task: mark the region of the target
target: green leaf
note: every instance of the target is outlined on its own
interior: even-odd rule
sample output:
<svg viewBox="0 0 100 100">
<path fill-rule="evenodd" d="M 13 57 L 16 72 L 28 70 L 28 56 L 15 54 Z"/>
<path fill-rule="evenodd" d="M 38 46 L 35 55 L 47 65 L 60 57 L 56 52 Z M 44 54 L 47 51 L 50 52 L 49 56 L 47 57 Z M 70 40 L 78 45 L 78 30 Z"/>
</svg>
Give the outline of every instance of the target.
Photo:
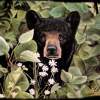
<svg viewBox="0 0 100 100">
<path fill-rule="evenodd" d="M 76 98 L 76 95 L 72 94 L 74 93 L 68 92 L 67 95 L 68 98 Z"/>
<path fill-rule="evenodd" d="M 80 87 L 78 85 L 69 83 L 67 84 L 71 84 L 69 86 L 76 91 L 80 89 Z M 68 92 L 70 90 L 69 88 Z"/>
<path fill-rule="evenodd" d="M 5 17 L 6 18 L 2 17 L 5 19 L 1 19 L 1 23 L 0 28 L 4 28 L 6 32 L 7 31 L 10 29 L 11 25 L 10 25 L 9 21 L 6 21 L 10 19 L 8 19 Z"/>
<path fill-rule="evenodd" d="M 9 43 L 9 45 L 11 48 L 13 44 L 13 46 L 16 45 L 17 41 L 16 39 L 16 35 L 15 32 L 11 31 L 10 32 L 6 32 L 4 35 L 5 40 L 6 38 L 7 43 Z"/>
<path fill-rule="evenodd" d="M 100 88 L 100 79 L 99 80 L 98 78 L 97 83 Z"/>
<path fill-rule="evenodd" d="M 19 38 L 19 43 L 23 43 L 21 44 L 25 43 L 30 42 L 28 41 L 32 40 L 34 32 L 34 30 L 31 30 L 27 32 L 22 34 Z"/>
<path fill-rule="evenodd" d="M 29 82 L 25 74 L 21 74 L 23 75 L 21 76 L 16 84 L 16 86 L 19 86 L 20 87 L 22 91 L 26 91 L 27 90 L 29 86 Z"/>
<path fill-rule="evenodd" d="M 51 93 L 53 93 L 57 91 L 57 90 L 61 88 L 61 85 L 60 87 L 58 82 L 57 84 L 53 85 L 51 89 Z"/>
<path fill-rule="evenodd" d="M 15 98 L 18 99 L 33 99 L 34 97 L 30 94 L 26 92 L 20 91 L 16 96 Z"/>
<path fill-rule="evenodd" d="M 99 23 L 95 23 L 95 25 L 93 25 L 94 28 L 100 30 L 100 21 Z"/>
<path fill-rule="evenodd" d="M 32 51 L 28 50 L 24 51 L 20 54 L 20 60 L 23 61 L 27 61 L 36 62 L 40 62 L 37 56 L 35 55 L 34 54 Z"/>
<path fill-rule="evenodd" d="M 50 2 L 48 3 L 51 9 L 52 8 L 59 6 L 59 4 L 63 5 L 62 4 L 61 2 Z"/>
<path fill-rule="evenodd" d="M 19 44 L 15 47 L 14 51 L 14 55 L 17 60 L 20 60 L 20 55 L 23 51 L 28 50 L 32 51 L 33 53 L 37 52 L 37 45 L 35 41 L 33 40 L 32 40 L 28 42 L 23 44 Z"/>
<path fill-rule="evenodd" d="M 54 7 L 49 13 L 50 15 L 56 18 L 61 17 L 64 15 L 65 9 L 63 6 L 56 6 L 58 7 Z"/>
<path fill-rule="evenodd" d="M 40 12 L 41 16 L 44 18 L 48 18 L 49 16 L 49 11 L 48 10 L 44 10 Z"/>
<path fill-rule="evenodd" d="M 25 14 L 26 14 L 24 10 L 18 10 L 17 13 L 17 19 L 21 21 L 25 16 Z"/>
<path fill-rule="evenodd" d="M 85 43 L 81 46 L 81 47 L 79 51 L 79 54 L 82 59 L 85 60 L 98 55 L 100 54 L 100 45 L 98 43 L 97 45 L 92 47 Z"/>
<path fill-rule="evenodd" d="M 49 97 L 51 99 L 57 99 L 59 97 L 55 94 L 57 93 L 51 93 Z"/>
<path fill-rule="evenodd" d="M 75 67 L 79 67 L 80 71 L 83 73 L 85 73 L 85 64 L 83 60 L 76 54 L 74 54 L 73 59 L 73 61 L 75 65 Z"/>
<path fill-rule="evenodd" d="M 3 37 L 0 36 L 0 56 L 5 55 L 7 55 L 9 50 L 10 49 L 8 44 Z"/>
<path fill-rule="evenodd" d="M 71 12 L 74 11 L 78 11 L 80 14 L 81 18 L 83 21 L 87 21 L 90 20 L 91 17 L 92 19 L 93 15 L 89 8 L 87 4 L 83 3 L 63 3 L 64 7 L 69 11 Z"/>
<path fill-rule="evenodd" d="M 85 33 L 81 33 L 77 32 L 77 34 L 75 36 L 76 39 L 78 44 L 81 44 L 85 42 L 86 38 L 86 34 Z"/>
<path fill-rule="evenodd" d="M 9 73 L 6 78 L 5 83 L 5 90 L 7 90 L 13 88 L 19 79 L 22 74 L 22 70 L 20 66 L 19 68 L 18 68 L 15 70 Z"/>
<path fill-rule="evenodd" d="M 99 62 L 97 58 L 95 57 L 91 57 L 93 58 L 90 58 L 86 60 L 85 59 L 85 64 L 88 66 L 98 66 L 99 64 Z"/>
<path fill-rule="evenodd" d="M 94 26 L 91 26 L 90 28 L 86 30 L 87 38 L 88 39 L 96 40 L 100 39 L 100 34 L 99 36 L 100 30 L 99 29 L 95 29 Z M 95 38 L 94 39 L 94 37 L 95 37 Z"/>
<path fill-rule="evenodd" d="M 88 80 L 91 81 L 96 81 L 94 80 L 100 79 L 100 74 L 98 73 L 92 73 L 92 75 L 88 76 Z"/>
<path fill-rule="evenodd" d="M 76 90 L 76 95 L 71 92 L 68 92 L 67 94 L 68 98 L 82 98 L 83 97 L 80 90 L 78 90 L 77 92 Z"/>
<path fill-rule="evenodd" d="M 79 52 L 80 59 L 81 57 L 84 61 L 85 60 L 90 58 L 90 54 L 89 53 L 91 52 L 91 48 L 93 47 L 91 47 L 85 43 L 83 45 L 82 43 L 81 49 L 80 47 L 78 54 Z"/>
<path fill-rule="evenodd" d="M 90 53 L 90 57 L 92 57 L 96 56 L 100 54 L 100 44 L 96 45 L 96 46 L 91 48 L 91 51 L 89 51 Z"/>
<path fill-rule="evenodd" d="M 40 6 L 41 10 L 39 11 L 43 10 L 47 10 L 47 11 L 51 8 L 50 3 L 52 2 L 48 1 L 48 5 L 46 1 L 45 1 L 41 3 Z"/>
<path fill-rule="evenodd" d="M 14 18 L 17 13 L 17 10 L 15 9 L 11 9 L 12 17 Z"/>
<path fill-rule="evenodd" d="M 9 73 L 8 72 L 7 68 L 3 68 L 0 64 L 0 78 L 5 74 Z"/>
<path fill-rule="evenodd" d="M 70 82 L 68 81 L 72 80 L 72 74 L 63 70 L 61 72 L 61 76 L 60 76 L 62 81 L 66 82 Z"/>
<path fill-rule="evenodd" d="M 82 85 L 80 89 L 81 93 L 84 97 L 89 96 L 91 92 L 91 89 L 86 85 Z"/>
<path fill-rule="evenodd" d="M 12 34 L 20 35 L 18 34 L 19 32 L 19 27 L 21 22 L 22 21 L 17 18 L 12 18 L 12 19 L 11 23 L 12 27 L 11 31 L 15 32 Z"/>
<path fill-rule="evenodd" d="M 80 67 L 70 67 L 68 72 L 72 74 L 74 76 L 81 76 L 82 74 L 79 68 Z"/>
<path fill-rule="evenodd" d="M 4 85 L 6 94 L 8 95 L 13 88 L 14 90 L 16 86 L 19 86 L 22 91 L 26 91 L 29 86 L 29 82 L 26 76 L 23 72 L 21 68 L 22 67 L 18 67 L 17 69 L 10 72 L 7 76 L 5 80 L 5 84 Z"/>
<path fill-rule="evenodd" d="M 71 82 L 73 84 L 79 85 L 85 83 L 87 80 L 87 76 L 73 76 L 73 80 L 72 78 Z"/>
<path fill-rule="evenodd" d="M 87 5 L 84 3 L 64 3 L 64 6 L 67 10 L 72 11 L 79 11 L 80 13 L 84 13 L 89 11 L 89 9 L 88 5 Z"/>
<path fill-rule="evenodd" d="M 40 12 L 41 10 L 40 10 L 40 6 L 39 5 L 33 5 L 31 7 L 32 10 L 36 11 L 36 12 Z M 32 4 L 32 3 L 31 3 Z"/>
<path fill-rule="evenodd" d="M 50 98 L 53 99 L 60 99 L 68 97 L 67 96 L 67 91 L 68 91 L 67 87 L 64 86 L 64 87 L 59 88 L 54 94 L 54 92 L 50 94 Z"/>
<path fill-rule="evenodd" d="M 91 12 L 90 10 L 81 14 L 81 19 L 85 22 L 91 21 L 92 18 L 94 18 L 93 12 Z"/>
<path fill-rule="evenodd" d="M 80 11 L 80 10 L 77 5 L 75 2 L 75 4 L 69 3 L 64 3 L 64 6 L 67 10 L 72 11 Z"/>
<path fill-rule="evenodd" d="M 81 48 L 79 51 L 79 55 L 82 60 L 85 60 L 90 58 L 89 53 L 85 51 Z"/>
<path fill-rule="evenodd" d="M 100 14 L 97 14 L 95 18 L 95 24 L 92 26 L 96 29 L 99 29 L 100 31 Z"/>
</svg>

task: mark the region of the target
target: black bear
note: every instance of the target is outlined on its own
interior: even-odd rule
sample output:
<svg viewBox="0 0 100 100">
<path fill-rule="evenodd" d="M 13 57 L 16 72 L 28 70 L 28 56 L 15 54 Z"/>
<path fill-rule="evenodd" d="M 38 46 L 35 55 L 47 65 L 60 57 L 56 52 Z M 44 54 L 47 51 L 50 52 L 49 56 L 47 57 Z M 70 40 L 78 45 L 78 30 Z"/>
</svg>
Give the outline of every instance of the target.
<svg viewBox="0 0 100 100">
<path fill-rule="evenodd" d="M 73 55 L 75 51 L 75 45 L 76 43 L 75 38 L 75 34 L 77 30 L 80 20 L 80 16 L 78 12 L 76 11 L 71 12 L 67 17 L 63 18 L 40 18 L 38 14 L 34 11 L 33 10 L 29 10 L 26 14 L 26 22 L 29 29 L 29 30 L 34 29 L 34 39 L 37 43 L 38 47 L 38 51 L 40 54 L 40 58 L 43 63 L 47 64 L 49 59 L 55 59 L 57 62 L 59 71 L 55 76 L 56 82 L 62 83 L 61 82 L 60 76 L 61 70 L 62 69 L 63 69 L 67 71 L 70 65 Z"/>
</svg>

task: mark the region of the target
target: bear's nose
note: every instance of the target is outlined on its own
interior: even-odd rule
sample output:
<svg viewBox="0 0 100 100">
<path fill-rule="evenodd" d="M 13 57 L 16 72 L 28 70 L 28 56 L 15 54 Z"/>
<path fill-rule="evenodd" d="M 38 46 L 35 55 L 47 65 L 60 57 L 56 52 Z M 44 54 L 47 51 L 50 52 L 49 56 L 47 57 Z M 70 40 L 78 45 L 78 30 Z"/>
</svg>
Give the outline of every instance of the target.
<svg viewBox="0 0 100 100">
<path fill-rule="evenodd" d="M 48 56 L 55 56 L 57 51 L 57 47 L 54 45 L 48 45 L 47 48 Z"/>
</svg>

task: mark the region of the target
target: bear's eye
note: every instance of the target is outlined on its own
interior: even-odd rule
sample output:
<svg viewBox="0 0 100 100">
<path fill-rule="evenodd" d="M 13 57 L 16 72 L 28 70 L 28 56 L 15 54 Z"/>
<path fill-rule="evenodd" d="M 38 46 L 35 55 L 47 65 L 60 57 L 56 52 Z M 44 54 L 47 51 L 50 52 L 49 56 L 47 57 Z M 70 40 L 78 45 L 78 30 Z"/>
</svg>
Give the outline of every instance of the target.
<svg viewBox="0 0 100 100">
<path fill-rule="evenodd" d="M 63 41 L 63 39 L 60 35 L 59 40 L 62 41 Z"/>
<path fill-rule="evenodd" d="M 60 34 L 59 36 L 59 40 L 61 44 L 64 44 L 66 42 L 66 38 Z"/>
<path fill-rule="evenodd" d="M 63 37 L 60 33 L 59 38 L 60 39 L 58 40 L 63 41 Z"/>
</svg>

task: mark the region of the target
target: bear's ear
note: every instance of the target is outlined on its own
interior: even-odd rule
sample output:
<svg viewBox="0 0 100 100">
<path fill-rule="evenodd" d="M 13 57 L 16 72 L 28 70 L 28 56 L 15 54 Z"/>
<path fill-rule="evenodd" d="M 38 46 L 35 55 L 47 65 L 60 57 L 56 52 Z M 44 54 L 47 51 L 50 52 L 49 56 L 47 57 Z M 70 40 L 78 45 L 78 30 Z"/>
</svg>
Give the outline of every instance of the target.
<svg viewBox="0 0 100 100">
<path fill-rule="evenodd" d="M 66 18 L 66 22 L 69 23 L 70 26 L 72 31 L 72 33 L 74 36 L 76 32 L 80 21 L 80 16 L 78 12 L 76 11 L 74 11 L 70 13 L 69 14 Z"/>
<path fill-rule="evenodd" d="M 40 19 L 38 15 L 35 11 L 31 10 L 29 10 L 26 14 L 26 21 L 27 25 L 30 30 L 34 28 L 36 24 L 40 22 Z"/>
</svg>

